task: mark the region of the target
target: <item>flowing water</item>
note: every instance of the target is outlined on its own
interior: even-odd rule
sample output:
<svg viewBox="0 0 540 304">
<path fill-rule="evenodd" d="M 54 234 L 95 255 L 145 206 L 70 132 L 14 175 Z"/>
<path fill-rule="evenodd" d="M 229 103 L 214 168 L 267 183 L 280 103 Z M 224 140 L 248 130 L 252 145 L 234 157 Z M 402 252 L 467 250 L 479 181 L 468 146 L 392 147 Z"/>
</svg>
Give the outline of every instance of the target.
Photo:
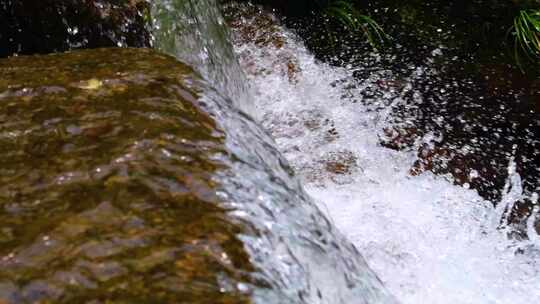
<svg viewBox="0 0 540 304">
<path fill-rule="evenodd" d="M 259 16 L 237 16 L 233 26 L 234 50 L 240 61 L 238 66 L 228 37 L 229 33 L 214 1 L 161 0 L 153 3 L 156 46 L 191 64 L 234 102 L 225 105 L 208 100 L 208 107 L 224 129 L 233 130 L 227 144 L 240 160 L 234 169 L 242 174 L 232 177 L 222 176 L 226 190 L 221 194 L 232 203 L 233 215 L 251 222 L 263 235 L 255 239 L 244 237 L 253 262 L 271 279 L 273 290 L 282 290 L 280 295 L 255 291 L 256 301 L 262 303 L 281 303 L 278 298 L 301 303 L 384 303 L 393 301 L 364 262 L 363 257 L 388 289 L 401 303 L 535 303 L 540 301 L 540 239 L 534 230 L 533 219 L 527 223 L 529 240 L 513 240 L 508 237 L 511 227 L 504 224 L 505 210 L 517 199 L 522 198 L 521 181 L 511 161 L 508 170 L 509 176 L 502 201 L 495 207 L 472 190 L 454 185 L 446 178 L 427 173 L 411 177 L 409 170 L 417 158 L 413 152 L 399 152 L 381 147 L 380 141 L 384 128 L 391 126 L 393 107 L 401 100 L 384 95 L 370 104 L 361 102 L 362 91 L 374 89 L 372 84 L 388 78 L 388 72 L 383 69 L 373 71 L 369 81 L 359 82 L 352 77 L 354 69 L 332 67 L 317 61 L 292 32 L 278 25 L 273 16 L 263 13 Z M 289 175 L 287 166 L 277 150 L 285 157 L 304 184 L 303 188 L 319 203 L 317 209 L 297 181 Z M 273 137 L 278 146 L 246 116 L 235 112 L 231 105 L 251 113 Z M 253 184 L 253 192 L 237 190 L 235 184 Z M 410 77 L 426 77 L 425 67 L 419 67 Z M 341 232 L 354 244 L 359 252 L 342 237 Z M 263 28 L 249 28 L 262 20 Z M 407 82 L 401 87 L 410 90 L 413 82 Z M 377 55 L 372 53 L 372 60 L 377 61 Z"/>
<path fill-rule="evenodd" d="M 314 59 L 294 33 L 279 25 L 272 15 L 242 6 L 235 6 L 231 11 L 248 10 L 247 14 L 234 17 L 235 49 L 253 88 L 257 115 L 263 126 L 271 132 L 280 150 L 301 178 L 308 193 L 317 200 L 336 226 L 353 242 L 392 293 L 403 303 L 535 303 L 540 301 L 540 239 L 533 226 L 534 216 L 527 223 L 528 240 L 511 240 L 507 236 L 513 228 L 505 225 L 508 207 L 523 196 L 520 177 L 515 171 L 515 164 L 510 160 L 509 175 L 502 199 L 495 209 L 492 203 L 484 200 L 475 191 L 455 185 L 449 179 L 429 173 L 411 177 L 409 170 L 417 158 L 413 152 L 400 152 L 381 147 L 380 141 L 384 128 L 391 126 L 393 107 L 401 101 L 390 93 L 370 103 L 361 103 L 362 93 L 374 88 L 373 84 L 390 79 L 391 72 L 383 69 L 373 71 L 368 81 L 360 82 L 353 78 L 354 67 L 339 68 L 329 66 Z M 418 67 L 410 78 L 427 77 L 423 67 Z M 412 80 L 403 85 L 404 90 L 411 90 Z M 371 54 L 371 60 L 376 62 L 378 54 Z M 433 56 L 437 56 L 441 50 L 433 50 Z"/>
<path fill-rule="evenodd" d="M 331 304 L 364 303 L 396 303 L 395 298 L 389 294 L 356 249 L 335 227 L 302 188 L 270 137 L 244 112 L 249 112 L 250 93 L 243 72 L 238 64 L 223 20 L 216 2 L 211 0 L 196 1 L 174 0 L 164 0 L 153 2 L 153 28 L 156 47 L 190 64 L 213 84 L 227 99 L 216 93 L 207 93 L 202 99 L 201 106 L 214 117 L 219 126 L 226 133 L 225 144 L 232 155 L 215 155 L 221 160 L 228 163 L 231 169 L 219 173 L 216 181 L 223 187 L 217 195 L 225 202 L 222 207 L 230 210 L 230 215 L 253 229 L 253 234 L 240 236 L 251 256 L 251 262 L 258 268 L 254 275 L 268 288 L 247 285 L 229 287 L 224 281 L 224 291 L 230 288 L 253 294 L 253 302 L 262 304 L 279 303 Z"/>
<path fill-rule="evenodd" d="M 173 55 L 182 61 L 191 65 L 225 95 L 229 96 L 236 106 L 247 112 L 251 112 L 249 92 L 245 83 L 245 79 L 236 59 L 229 38 L 229 33 L 217 5 L 214 0 L 201 0 L 197 1 L 181 0 L 161 0 L 159 1 L 152 1 L 151 6 L 153 37 L 154 46 L 163 52 Z"/>
</svg>

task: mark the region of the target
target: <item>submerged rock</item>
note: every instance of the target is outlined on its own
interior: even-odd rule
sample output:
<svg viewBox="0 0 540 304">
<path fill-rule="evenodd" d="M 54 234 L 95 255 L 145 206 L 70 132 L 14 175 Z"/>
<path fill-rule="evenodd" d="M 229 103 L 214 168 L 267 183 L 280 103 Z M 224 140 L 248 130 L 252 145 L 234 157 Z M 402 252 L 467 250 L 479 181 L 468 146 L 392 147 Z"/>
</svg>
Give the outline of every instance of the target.
<svg viewBox="0 0 540 304">
<path fill-rule="evenodd" d="M 147 25 L 149 21 L 149 10 L 148 3 L 144 0 L 6 0 L 0 2 L 0 57 L 4 57 L 19 54 L 39 54 L 64 51 L 74 49 L 120 46 L 143 47 L 150 45 L 150 37 Z"/>
<path fill-rule="evenodd" d="M 257 60 L 273 60 L 273 70 L 278 70 L 281 74 L 286 75 L 291 83 L 298 83 L 297 77 L 300 72 L 297 60 L 294 54 L 284 49 L 286 43 L 285 39 L 279 31 L 279 23 L 275 16 L 263 10 L 259 7 L 251 4 L 230 3 L 223 5 L 223 11 L 228 24 L 232 30 L 232 35 L 233 43 L 246 45 L 250 44 L 254 44 L 261 47 L 265 47 L 272 50 L 274 54 L 265 53 L 257 54 L 253 54 L 245 50 L 239 54 L 244 70 L 249 74 L 254 75 L 267 75 L 271 73 L 269 70 L 256 68 L 256 64 Z"/>
<path fill-rule="evenodd" d="M 249 286 L 256 284 L 249 275 L 254 269 L 238 236 L 246 229 L 234 222 L 218 204 L 214 172 L 226 166 L 215 158 L 215 154 L 226 153 L 221 132 L 212 119 L 198 108 L 197 78 L 190 68 L 168 57 L 146 50 L 124 49 L 96 49 L 58 55 L 10 58 L 0 61 L 0 303 L 110 303 L 223 303 L 248 303 Z"/>
</svg>

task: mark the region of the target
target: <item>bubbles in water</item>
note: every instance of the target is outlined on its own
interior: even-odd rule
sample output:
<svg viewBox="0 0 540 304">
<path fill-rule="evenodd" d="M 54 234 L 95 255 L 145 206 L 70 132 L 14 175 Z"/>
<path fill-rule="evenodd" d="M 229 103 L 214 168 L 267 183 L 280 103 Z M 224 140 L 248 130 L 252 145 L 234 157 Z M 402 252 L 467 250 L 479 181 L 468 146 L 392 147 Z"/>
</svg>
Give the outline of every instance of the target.
<svg viewBox="0 0 540 304">
<path fill-rule="evenodd" d="M 355 67 L 337 68 L 316 61 L 294 34 L 274 23 L 265 24 L 251 39 L 246 39 L 242 24 L 234 26 L 236 52 L 254 90 L 257 111 L 262 124 L 273 136 L 282 152 L 302 179 L 309 194 L 315 197 L 340 229 L 353 241 L 388 288 L 404 303 L 535 303 L 540 301 L 540 244 L 536 232 L 528 241 L 508 237 L 509 228 L 501 222 L 512 202 L 523 195 L 519 176 L 510 161 L 509 176 L 502 200 L 495 209 L 492 203 L 481 198 L 476 191 L 453 185 L 452 179 L 426 172 L 412 177 L 410 171 L 417 158 L 413 150 L 396 151 L 381 147 L 380 140 L 393 126 L 394 107 L 405 106 L 414 111 L 414 105 L 406 105 L 399 96 L 403 92 L 412 92 L 415 100 L 421 101 L 425 96 L 415 89 L 412 79 L 433 77 L 433 72 L 421 67 L 410 67 L 411 75 L 409 79 L 395 79 L 390 71 L 373 68 L 365 81 L 356 81 L 353 74 L 365 72 Z M 433 144 L 441 134 L 429 133 L 414 145 Z M 269 31 L 281 40 L 280 44 L 262 43 Z M 248 25 L 270 18 L 263 13 L 247 21 Z M 289 63 L 294 66 L 294 78 L 287 72 Z M 480 174 L 472 169 L 467 175 L 474 179 Z M 526 225 L 530 233 L 535 228 L 532 219 Z M 432 56 L 440 56 L 443 50 L 435 49 Z M 383 88 L 391 87 L 395 93 L 387 93 Z M 373 62 L 377 62 L 377 55 L 372 55 Z M 470 152 L 473 147 L 463 147 Z"/>
</svg>

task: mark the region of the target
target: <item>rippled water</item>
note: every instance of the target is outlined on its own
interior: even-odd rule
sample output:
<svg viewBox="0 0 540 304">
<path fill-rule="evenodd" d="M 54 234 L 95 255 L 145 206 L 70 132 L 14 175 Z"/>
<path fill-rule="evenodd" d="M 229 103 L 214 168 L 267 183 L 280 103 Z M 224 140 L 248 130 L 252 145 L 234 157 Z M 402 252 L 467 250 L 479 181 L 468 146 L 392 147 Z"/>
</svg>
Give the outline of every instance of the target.
<svg viewBox="0 0 540 304">
<path fill-rule="evenodd" d="M 304 183 L 308 193 L 316 199 L 334 223 L 356 246 L 387 287 L 404 303 L 540 303 L 540 239 L 534 230 L 532 216 L 527 225 L 529 239 L 518 241 L 506 237 L 513 228 L 504 225 L 506 208 L 522 195 L 521 180 L 512 161 L 508 169 L 509 176 L 502 199 L 497 208 L 479 196 L 476 191 L 453 185 L 447 178 L 429 173 L 411 177 L 409 171 L 418 157 L 413 152 L 399 152 L 382 147 L 380 141 L 384 128 L 391 126 L 393 101 L 385 95 L 368 104 L 360 102 L 363 91 L 374 89 L 370 84 L 384 80 L 389 71 L 374 70 L 368 81 L 358 82 L 352 77 L 353 69 L 331 67 L 315 60 L 292 32 L 280 26 L 273 16 L 263 13 L 253 15 L 253 9 L 247 14 L 238 13 L 240 6 L 232 10 L 236 52 L 253 88 L 257 115 L 263 125 L 273 136 L 280 150 Z M 424 77 L 420 67 L 413 76 Z M 377 54 L 372 54 L 372 60 L 377 61 Z M 412 83 L 404 83 L 403 87 L 410 87 Z M 440 51 L 434 50 L 433 57 Z"/>
</svg>

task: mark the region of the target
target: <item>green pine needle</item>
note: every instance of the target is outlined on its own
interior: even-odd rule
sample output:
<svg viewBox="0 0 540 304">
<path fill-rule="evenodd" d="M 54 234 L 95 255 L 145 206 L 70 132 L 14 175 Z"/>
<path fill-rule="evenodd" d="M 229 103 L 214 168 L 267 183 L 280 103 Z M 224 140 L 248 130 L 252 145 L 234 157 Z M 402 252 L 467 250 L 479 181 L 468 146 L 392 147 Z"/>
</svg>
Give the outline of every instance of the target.
<svg viewBox="0 0 540 304">
<path fill-rule="evenodd" d="M 534 10 L 522 10 L 518 16 L 514 20 L 514 24 L 511 30 L 514 37 L 514 48 L 513 52 L 517 63 L 521 70 L 524 71 L 523 64 L 527 61 L 537 63 L 540 61 L 540 9 L 536 9 Z"/>
</svg>

